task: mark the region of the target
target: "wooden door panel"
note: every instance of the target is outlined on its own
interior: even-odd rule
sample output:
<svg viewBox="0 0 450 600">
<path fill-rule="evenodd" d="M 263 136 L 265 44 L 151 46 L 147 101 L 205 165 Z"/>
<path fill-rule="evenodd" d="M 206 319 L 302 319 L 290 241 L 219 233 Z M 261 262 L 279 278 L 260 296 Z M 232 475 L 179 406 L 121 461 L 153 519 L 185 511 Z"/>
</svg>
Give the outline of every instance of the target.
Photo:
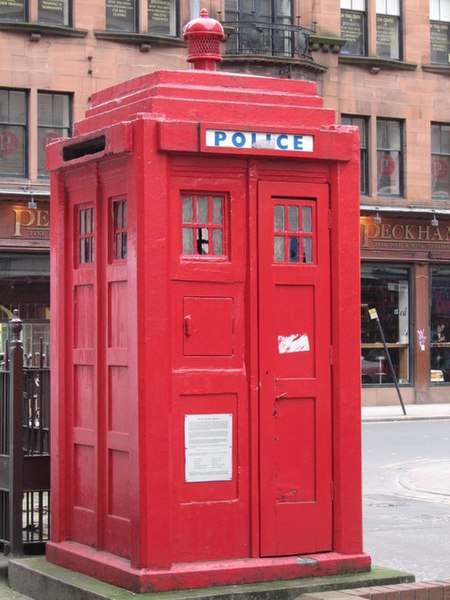
<svg viewBox="0 0 450 600">
<path fill-rule="evenodd" d="M 328 207 L 328 189 L 322 185 L 261 182 L 259 189 L 259 207 L 258 226 L 260 331 L 260 457 L 261 555 L 268 556 L 296 554 L 330 550 L 332 541 L 331 504 L 331 378 L 330 355 L 330 285 Z"/>
</svg>

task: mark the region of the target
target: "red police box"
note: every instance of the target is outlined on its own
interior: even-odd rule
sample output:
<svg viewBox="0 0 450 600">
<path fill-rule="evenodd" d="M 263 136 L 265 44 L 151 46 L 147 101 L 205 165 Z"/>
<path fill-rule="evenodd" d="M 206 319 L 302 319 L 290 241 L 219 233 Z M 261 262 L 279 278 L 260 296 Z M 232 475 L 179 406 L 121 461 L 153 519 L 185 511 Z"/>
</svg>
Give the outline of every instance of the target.
<svg viewBox="0 0 450 600">
<path fill-rule="evenodd" d="M 135 591 L 170 590 L 370 570 L 370 558 L 362 550 L 360 433 L 359 243 L 358 135 L 355 128 L 335 125 L 335 113 L 323 108 L 314 83 L 195 70 L 155 72 L 94 94 L 86 118 L 75 125 L 73 138 L 50 143 L 47 163 L 51 172 L 52 386 L 52 525 L 47 560 Z"/>
</svg>

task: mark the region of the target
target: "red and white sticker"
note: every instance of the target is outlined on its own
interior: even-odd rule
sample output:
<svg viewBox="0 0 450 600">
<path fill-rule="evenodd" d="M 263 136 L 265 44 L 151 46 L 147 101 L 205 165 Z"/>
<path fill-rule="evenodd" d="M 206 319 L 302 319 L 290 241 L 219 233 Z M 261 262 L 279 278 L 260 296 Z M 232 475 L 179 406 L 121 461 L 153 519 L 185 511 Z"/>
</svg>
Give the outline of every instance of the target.
<svg viewBox="0 0 450 600">
<path fill-rule="evenodd" d="M 288 336 L 278 336 L 278 350 L 280 354 L 291 353 L 306 352 L 310 351 L 309 339 L 306 333 L 301 334 L 292 334 Z"/>
</svg>

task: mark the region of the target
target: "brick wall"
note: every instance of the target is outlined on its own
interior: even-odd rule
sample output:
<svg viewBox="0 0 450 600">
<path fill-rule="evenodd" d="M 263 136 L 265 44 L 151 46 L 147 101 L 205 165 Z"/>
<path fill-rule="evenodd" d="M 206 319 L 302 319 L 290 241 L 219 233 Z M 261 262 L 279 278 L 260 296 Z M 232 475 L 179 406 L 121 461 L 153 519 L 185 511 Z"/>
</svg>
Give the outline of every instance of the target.
<svg viewBox="0 0 450 600">
<path fill-rule="evenodd" d="M 339 591 L 334 592 L 332 591 L 303 594 L 299 596 L 296 600 L 356 600 L 356 598 L 364 598 L 368 600 L 450 600 L 450 578 L 449 580 L 409 583 L 370 587 L 365 587 Z"/>
</svg>

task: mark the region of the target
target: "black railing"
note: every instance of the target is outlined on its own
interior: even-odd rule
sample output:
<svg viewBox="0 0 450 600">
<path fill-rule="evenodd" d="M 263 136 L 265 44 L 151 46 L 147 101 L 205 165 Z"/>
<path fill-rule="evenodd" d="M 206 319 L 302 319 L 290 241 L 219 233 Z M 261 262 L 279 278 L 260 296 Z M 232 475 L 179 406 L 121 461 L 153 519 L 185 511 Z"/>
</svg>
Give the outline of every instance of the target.
<svg viewBox="0 0 450 600">
<path fill-rule="evenodd" d="M 311 50 L 309 36 L 312 32 L 300 26 L 253 21 L 222 22 L 227 35 L 225 56 L 232 55 L 253 55 L 292 58 L 311 58 Z"/>
<path fill-rule="evenodd" d="M 40 342 L 40 350 L 33 358 L 33 365 L 30 356 L 24 356 L 21 339 L 22 323 L 18 315 L 18 311 L 14 311 L 14 318 L 10 321 L 11 333 L 11 342 L 6 347 L 0 369 L 0 544 L 5 552 L 18 556 L 43 552 L 49 535 L 50 451 L 50 369 L 47 361 L 48 349 L 44 350 L 43 341 Z"/>
</svg>

